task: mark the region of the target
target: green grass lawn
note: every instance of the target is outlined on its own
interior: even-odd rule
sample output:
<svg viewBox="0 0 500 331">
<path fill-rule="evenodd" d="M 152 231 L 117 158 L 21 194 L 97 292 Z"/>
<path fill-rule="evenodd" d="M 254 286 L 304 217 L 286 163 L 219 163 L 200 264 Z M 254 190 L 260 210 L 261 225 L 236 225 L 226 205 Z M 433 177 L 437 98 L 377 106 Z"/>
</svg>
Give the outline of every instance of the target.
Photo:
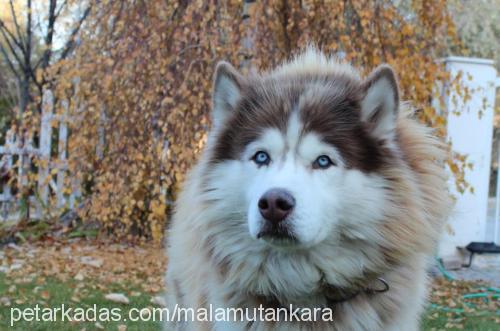
<svg viewBox="0 0 500 331">
<path fill-rule="evenodd" d="M 11 328 L 10 324 L 11 316 L 11 308 L 28 308 L 38 304 L 40 308 L 47 307 L 59 307 L 63 304 L 68 307 L 75 308 L 91 308 L 94 304 L 99 308 L 121 308 L 121 314 L 125 316 L 130 308 L 158 307 L 150 303 L 151 295 L 143 293 L 140 289 L 116 285 L 107 285 L 104 291 L 96 284 L 71 280 L 64 282 L 51 278 L 40 279 L 13 285 L 11 281 L 7 284 L 7 278 L 0 273 L 0 297 L 7 297 L 11 298 L 10 306 L 6 306 L 2 303 L 0 310 L 0 330 L 83 330 L 162 330 L 159 322 L 110 321 L 106 322 L 101 321 L 99 326 L 94 322 L 35 322 L 19 321 Z M 459 330 L 462 324 L 462 330 L 498 330 L 499 328 L 494 315 L 476 316 L 448 313 L 439 310 L 429 309 L 422 324 L 422 330 Z M 109 301 L 103 297 L 110 292 L 124 293 L 130 300 L 130 304 L 122 304 Z M 476 315 L 482 313 L 477 311 Z"/>
<path fill-rule="evenodd" d="M 495 316 L 490 314 L 482 316 L 464 316 L 460 314 L 454 314 L 448 315 L 447 313 L 439 312 L 430 308 L 425 316 L 421 328 L 423 330 L 463 330 L 486 331 L 496 331 L 500 329 L 500 325 L 498 321 L 495 321 Z"/>
<path fill-rule="evenodd" d="M 82 283 L 73 281 L 62 282 L 55 279 L 48 278 L 44 280 L 42 285 L 38 285 L 36 281 L 15 285 L 15 290 L 12 285 L 6 285 L 5 276 L 0 274 L 0 297 L 7 296 L 13 298 L 10 307 L 2 305 L 0 309 L 0 330 L 29 330 L 33 331 L 38 330 L 94 330 L 161 330 L 160 322 L 135 322 L 128 320 L 103 322 L 99 321 L 100 325 L 93 322 L 60 322 L 61 314 L 59 314 L 57 322 L 33 322 L 22 321 L 16 322 L 11 328 L 11 308 L 33 308 L 37 303 L 40 308 L 47 307 L 59 307 L 63 304 L 67 307 L 74 309 L 78 307 L 86 309 L 96 305 L 98 311 L 103 308 L 113 309 L 120 308 L 125 319 L 129 309 L 134 308 L 158 307 L 150 303 L 151 296 L 142 293 L 133 288 L 128 288 L 116 285 L 106 286 L 106 293 L 98 289 L 98 284 L 88 284 L 79 291 L 80 295 L 75 298 L 75 289 Z M 122 304 L 110 301 L 104 298 L 105 294 L 110 292 L 125 293 L 130 300 L 130 304 Z M 109 315 L 110 319 L 118 315 Z M 42 309 L 39 314 L 41 318 Z M 125 329 L 122 325 L 126 325 Z"/>
</svg>

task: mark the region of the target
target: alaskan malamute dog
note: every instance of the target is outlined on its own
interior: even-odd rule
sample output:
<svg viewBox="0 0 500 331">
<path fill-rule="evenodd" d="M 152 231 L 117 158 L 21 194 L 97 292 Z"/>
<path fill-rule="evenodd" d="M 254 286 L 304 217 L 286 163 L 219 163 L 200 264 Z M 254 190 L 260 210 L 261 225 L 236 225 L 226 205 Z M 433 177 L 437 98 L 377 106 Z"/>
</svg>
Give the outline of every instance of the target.
<svg viewBox="0 0 500 331">
<path fill-rule="evenodd" d="M 395 73 L 387 64 L 380 66 L 364 79 L 349 65 L 309 48 L 294 59 L 269 72 L 244 76 L 227 63 L 218 63 L 214 78 L 212 119 L 213 125 L 206 148 L 198 164 L 189 175 L 177 203 L 177 208 L 168 236 L 167 302 L 170 309 L 170 320 L 187 320 L 167 323 L 167 329 L 190 330 L 417 330 L 427 293 L 426 269 L 449 209 L 446 172 L 443 168 L 447 149 L 401 105 Z M 224 318 L 221 308 L 233 309 Z"/>
</svg>

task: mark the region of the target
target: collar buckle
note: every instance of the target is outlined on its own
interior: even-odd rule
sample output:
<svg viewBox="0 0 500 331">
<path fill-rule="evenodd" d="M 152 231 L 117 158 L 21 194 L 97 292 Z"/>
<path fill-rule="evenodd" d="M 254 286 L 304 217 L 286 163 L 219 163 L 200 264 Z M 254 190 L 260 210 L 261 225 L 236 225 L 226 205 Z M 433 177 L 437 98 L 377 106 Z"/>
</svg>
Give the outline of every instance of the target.
<svg viewBox="0 0 500 331">
<path fill-rule="evenodd" d="M 382 278 L 378 277 L 380 278 L 377 278 L 378 282 L 379 282 L 384 286 L 381 288 L 373 288 L 367 287 L 364 291 L 365 293 L 370 294 L 379 293 L 383 293 L 389 291 L 390 288 L 388 283 L 387 282 L 387 281 Z"/>
</svg>

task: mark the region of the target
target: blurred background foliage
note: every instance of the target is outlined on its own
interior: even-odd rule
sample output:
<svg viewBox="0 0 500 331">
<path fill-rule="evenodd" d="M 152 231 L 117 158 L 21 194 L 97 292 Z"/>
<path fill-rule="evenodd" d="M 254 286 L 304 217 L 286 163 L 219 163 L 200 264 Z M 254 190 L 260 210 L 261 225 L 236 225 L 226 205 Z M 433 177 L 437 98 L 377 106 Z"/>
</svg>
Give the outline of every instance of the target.
<svg viewBox="0 0 500 331">
<path fill-rule="evenodd" d="M 219 1 L 194 1 L 134 0 L 128 1 L 92 0 L 4 1 L 0 5 L 2 25 L 0 64 L 0 125 L 3 133 L 12 126 L 37 133 L 42 91 L 49 88 L 55 95 L 56 112 L 70 114 L 69 173 L 82 184 L 83 195 L 77 211 L 83 221 L 97 224 L 104 231 L 121 238 L 143 238 L 161 240 L 176 193 L 187 171 L 196 160 L 204 144 L 209 125 L 211 78 L 216 62 L 225 59 L 245 72 L 270 68 L 311 43 L 354 64 L 365 74 L 384 61 L 398 71 L 403 98 L 415 106 L 420 120 L 434 127 L 440 135 L 445 136 L 446 114 L 438 109 L 442 101 L 437 87 L 451 81 L 451 88 L 465 100 L 471 92 L 460 86 L 458 77 L 450 77 L 440 58 L 452 54 L 495 58 L 498 65 L 498 1 L 431 0 L 354 0 L 332 1 L 309 0 Z M 464 171 L 469 165 L 464 155 L 452 155 L 448 163 L 460 191 L 471 189 L 464 180 Z M 19 47 L 4 31 L 10 31 L 19 41 Z"/>
</svg>

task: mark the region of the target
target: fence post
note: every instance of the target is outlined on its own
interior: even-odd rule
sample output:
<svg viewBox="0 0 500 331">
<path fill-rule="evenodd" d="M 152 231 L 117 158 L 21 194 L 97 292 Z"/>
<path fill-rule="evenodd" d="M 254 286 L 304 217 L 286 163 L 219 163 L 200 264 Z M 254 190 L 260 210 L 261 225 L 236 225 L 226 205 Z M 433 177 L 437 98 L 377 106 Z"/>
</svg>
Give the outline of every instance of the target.
<svg viewBox="0 0 500 331">
<path fill-rule="evenodd" d="M 50 90 L 45 90 L 43 94 L 42 105 L 41 132 L 40 130 L 39 154 L 38 187 L 38 192 L 41 202 L 46 206 L 48 205 L 49 191 L 49 184 L 48 186 L 50 171 L 51 138 L 52 128 L 51 123 L 54 104 L 53 95 Z M 41 217 L 42 213 L 41 206 L 38 206 L 38 217 Z"/>
<path fill-rule="evenodd" d="M 5 170 L 9 172 L 12 171 L 13 163 L 13 150 L 15 147 L 15 142 L 16 138 L 15 136 L 15 132 L 11 130 L 9 130 L 6 135 L 5 147 L 5 151 L 6 153 L 4 157 L 4 162 Z M 5 198 L 8 200 L 10 200 L 12 196 L 11 191 L 11 187 L 9 182 L 8 182 L 4 184 L 4 189 L 3 193 Z"/>
<path fill-rule="evenodd" d="M 67 127 L 68 105 L 68 100 L 63 100 L 62 105 L 64 110 L 63 115 L 59 123 L 58 148 L 58 162 L 57 185 L 57 190 L 56 194 L 57 198 L 57 208 L 63 208 L 66 202 L 64 196 L 64 185 L 65 173 L 66 169 L 64 169 L 66 162 L 67 156 L 66 158 L 67 138 L 68 132 Z"/>
<path fill-rule="evenodd" d="M 27 219 L 31 218 L 30 211 L 31 204 L 30 197 L 28 194 L 27 188 L 29 184 L 29 175 L 31 171 L 31 167 L 33 147 L 33 134 L 30 132 L 26 132 L 23 139 L 22 146 L 24 153 L 20 154 L 19 165 L 19 181 L 21 193 L 21 198 L 25 200 L 25 206 L 26 210 L 24 212 L 25 214 L 20 216 Z"/>
<path fill-rule="evenodd" d="M 19 183 L 22 191 L 28 184 L 28 176 L 30 169 L 30 154 L 33 149 L 32 146 L 32 135 L 26 132 L 23 136 L 22 140 L 18 147 L 23 152 L 19 154 L 19 164 L 18 173 Z"/>
<path fill-rule="evenodd" d="M 12 196 L 11 189 L 9 181 L 10 176 L 9 175 L 12 169 L 12 165 L 13 161 L 12 151 L 14 140 L 14 133 L 12 130 L 8 130 L 6 136 L 5 144 L 3 147 L 3 155 L 1 161 L 1 175 L 5 181 L 2 185 L 2 191 L 0 202 L 1 204 L 0 213 L 2 220 L 8 220 L 10 213 L 12 200 Z"/>
<path fill-rule="evenodd" d="M 69 198 L 69 207 L 72 211 L 77 208 L 76 204 L 78 199 L 81 197 L 81 192 L 80 181 L 78 177 L 78 172 L 74 173 L 71 173 L 71 179 L 70 183 L 71 187 L 71 192 Z M 75 96 L 73 109 L 72 114 L 72 118 L 76 118 L 78 119 L 80 115 L 83 111 L 84 103 L 80 101 L 79 95 L 80 85 L 80 78 L 76 77 L 73 81 L 74 87 L 74 96 Z M 71 171 L 75 171 L 75 169 L 68 169 Z M 69 168 L 69 162 L 68 165 Z"/>
</svg>

